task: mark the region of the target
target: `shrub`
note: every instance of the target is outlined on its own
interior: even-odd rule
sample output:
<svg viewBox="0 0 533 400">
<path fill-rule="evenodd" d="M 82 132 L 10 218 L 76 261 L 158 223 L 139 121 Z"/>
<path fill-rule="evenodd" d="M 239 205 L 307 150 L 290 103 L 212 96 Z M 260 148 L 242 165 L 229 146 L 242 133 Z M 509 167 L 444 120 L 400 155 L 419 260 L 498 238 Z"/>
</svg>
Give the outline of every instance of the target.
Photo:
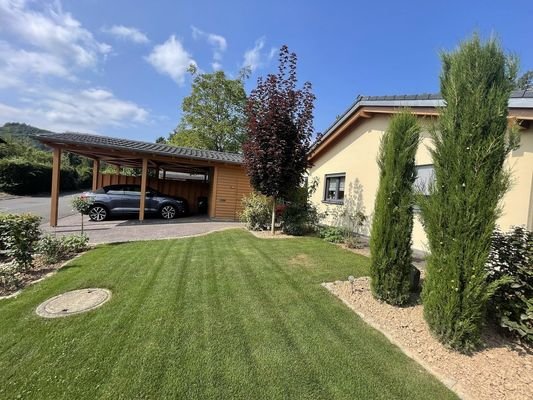
<svg viewBox="0 0 533 400">
<path fill-rule="evenodd" d="M 5 250 L 10 258 L 12 258 L 18 270 L 22 271 L 30 268 L 32 264 L 34 248 L 40 237 L 41 233 L 39 227 L 41 218 L 31 214 L 0 214 L 0 250 Z"/>
<path fill-rule="evenodd" d="M 315 179 L 306 186 L 297 188 L 291 195 L 289 200 L 281 215 L 281 226 L 284 233 L 291 235 L 300 236 L 317 230 L 320 217 L 317 209 L 310 199 L 313 193 L 315 192 L 319 181 Z"/>
<path fill-rule="evenodd" d="M 54 264 L 66 259 L 75 254 L 85 251 L 88 247 L 88 237 L 85 235 L 71 235 L 59 237 L 49 234 L 43 236 L 36 247 L 36 252 L 40 254 L 43 258 L 43 261 L 48 265 Z"/>
<path fill-rule="evenodd" d="M 340 228 L 344 234 L 345 241 L 355 244 L 357 242 L 361 243 L 361 237 L 366 229 L 368 219 L 363 201 L 363 187 L 357 178 L 348 184 L 348 190 L 345 194 L 343 204 L 333 206 L 333 209 L 329 208 L 325 214 L 331 215 L 333 226 Z"/>
<path fill-rule="evenodd" d="M 498 230 L 493 233 L 491 248 L 486 266 L 489 282 L 504 281 L 489 303 L 490 317 L 500 326 L 533 344 L 533 232 L 527 230 L 523 227 L 515 227 L 505 234 Z"/>
<path fill-rule="evenodd" d="M 265 230 L 271 225 L 271 216 L 272 202 L 270 198 L 261 194 L 253 192 L 248 196 L 242 199 L 243 210 L 240 215 L 240 220 L 245 224 L 248 229 L 255 231 Z"/>
<path fill-rule="evenodd" d="M 52 165 L 37 162 L 23 158 L 13 158 L 0 160 L 0 191 L 22 195 L 41 193 L 48 193 L 51 187 Z M 72 190 L 83 186 L 87 188 L 88 173 L 84 173 L 83 182 L 80 178 L 77 170 L 71 167 L 61 167 L 61 177 L 60 186 L 62 190 Z"/>
<path fill-rule="evenodd" d="M 497 289 L 498 281 L 487 281 L 485 265 L 491 244 L 491 236 L 500 213 L 499 204 L 509 185 L 509 173 L 504 167 L 505 158 L 516 145 L 516 135 L 508 129 L 508 102 L 516 71 L 514 60 L 505 56 L 499 44 L 493 40 L 483 44 L 477 36 L 462 44 L 457 51 L 443 55 L 443 71 L 441 75 L 441 91 L 446 107 L 441 110 L 437 126 L 430 133 L 435 146 L 431 151 L 434 164 L 434 183 L 429 186 L 429 196 L 421 196 L 419 201 L 431 255 L 428 259 L 426 277 L 423 289 L 424 316 L 431 330 L 443 343 L 462 351 L 471 350 L 479 344 L 481 328 L 484 320 L 487 302 Z"/>
<path fill-rule="evenodd" d="M 21 287 L 21 283 L 19 275 L 16 273 L 17 271 L 16 265 L 13 263 L 8 263 L 6 264 L 0 264 L 0 292 L 3 291 L 10 292 L 16 290 Z"/>
<path fill-rule="evenodd" d="M 326 241 L 334 243 L 343 243 L 345 239 L 345 230 L 339 227 L 331 226 L 324 226 L 319 228 L 319 236 Z"/>
<path fill-rule="evenodd" d="M 380 171 L 379 189 L 376 196 L 370 242 L 371 258 L 371 265 L 370 272 L 372 293 L 377 298 L 393 305 L 403 305 L 410 299 L 410 278 L 412 270 L 412 254 L 413 202 L 414 198 L 413 185 L 416 177 L 415 162 L 415 156 L 418 146 L 420 129 L 418 125 L 416 116 L 406 111 L 396 115 L 391 119 L 389 127 L 382 139 L 378 159 L 378 164 Z"/>
</svg>

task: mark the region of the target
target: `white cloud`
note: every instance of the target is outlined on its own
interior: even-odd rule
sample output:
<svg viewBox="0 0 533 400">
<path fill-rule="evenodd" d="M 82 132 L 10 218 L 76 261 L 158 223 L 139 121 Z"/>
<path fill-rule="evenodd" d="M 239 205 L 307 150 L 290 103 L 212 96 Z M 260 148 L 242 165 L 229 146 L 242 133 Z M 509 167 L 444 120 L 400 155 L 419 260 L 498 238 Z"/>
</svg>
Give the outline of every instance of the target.
<svg viewBox="0 0 533 400">
<path fill-rule="evenodd" d="M 206 32 L 199 29 L 194 26 L 191 26 L 192 31 L 192 35 L 194 39 L 205 39 L 213 48 L 213 53 L 214 65 L 218 67 L 212 69 L 221 69 L 220 61 L 222 60 L 223 54 L 227 48 L 227 43 L 226 39 L 222 36 L 217 34 L 211 33 Z"/>
<path fill-rule="evenodd" d="M 222 64 L 216 61 L 215 61 L 211 63 L 212 68 L 214 71 L 218 71 L 222 69 Z"/>
<path fill-rule="evenodd" d="M 29 9 L 29 2 L 22 0 L 1 0 L 0 5 L 0 31 L 12 35 L 16 40 L 35 47 L 52 55 L 75 64 L 76 66 L 84 68 L 95 67 L 100 59 L 111 51 L 111 46 L 96 40 L 90 31 L 82 27 L 81 23 L 70 14 L 63 12 L 60 1 L 44 4 L 31 2 L 41 10 Z"/>
<path fill-rule="evenodd" d="M 62 59 L 52 54 L 44 52 L 37 52 L 14 48 L 5 42 L 0 41 L 0 87 L 15 86 L 19 86 L 23 83 L 25 79 L 46 76 L 52 76 L 64 78 L 74 79 Z"/>
<path fill-rule="evenodd" d="M 41 96 L 36 92 L 25 98 L 25 104 L 18 107 L 0 103 L 0 123 L 11 121 L 21 121 L 55 131 L 72 131 L 97 132 L 103 128 L 111 126 L 129 126 L 147 122 L 149 114 L 147 110 L 132 102 L 119 99 L 110 91 L 99 88 L 90 88 L 85 90 L 71 91 L 41 90 Z"/>
<path fill-rule="evenodd" d="M 247 50 L 244 54 L 244 59 L 242 65 L 243 68 L 250 68 L 252 72 L 259 68 L 263 66 L 262 56 L 261 52 L 265 45 L 265 38 L 259 38 L 255 43 L 254 48 Z"/>
<path fill-rule="evenodd" d="M 120 39 L 127 40 L 140 44 L 149 43 L 149 39 L 144 33 L 133 27 L 128 27 L 121 25 L 115 25 L 110 28 L 103 28 L 102 31 L 110 34 L 115 36 Z"/>
<path fill-rule="evenodd" d="M 180 41 L 176 39 L 173 34 L 167 41 L 162 44 L 155 46 L 150 54 L 146 59 L 159 73 L 169 75 L 178 85 L 183 85 L 187 71 L 190 65 L 197 65 L 193 58 L 191 56 L 184 48 Z"/>
</svg>

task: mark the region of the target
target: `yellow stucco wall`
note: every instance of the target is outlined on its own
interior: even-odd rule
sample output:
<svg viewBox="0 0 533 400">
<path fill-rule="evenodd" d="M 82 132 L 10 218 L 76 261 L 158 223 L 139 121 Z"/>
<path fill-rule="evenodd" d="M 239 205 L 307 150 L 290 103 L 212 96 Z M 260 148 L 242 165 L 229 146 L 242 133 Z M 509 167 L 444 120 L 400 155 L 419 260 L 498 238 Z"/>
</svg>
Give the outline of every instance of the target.
<svg viewBox="0 0 533 400">
<path fill-rule="evenodd" d="M 310 179 L 319 178 L 319 185 L 312 199 L 322 212 L 327 210 L 332 211 L 339 206 L 323 203 L 325 174 L 346 173 L 345 193 L 349 192 L 347 187 L 357 179 L 361 185 L 362 191 L 362 202 L 365 214 L 371 217 L 378 185 L 379 175 L 378 167 L 376 162 L 381 138 L 388 125 L 390 116 L 383 115 L 364 120 L 336 143 L 331 146 L 314 161 L 314 165 L 309 172 Z M 510 155 L 507 164 L 512 169 L 514 184 L 503 200 L 503 214 L 497 223 L 504 229 L 508 229 L 512 225 L 527 225 L 529 229 L 533 229 L 533 127 L 520 131 L 521 141 L 521 147 Z M 432 160 L 428 148 L 431 144 L 427 133 L 427 129 L 423 128 L 422 139 L 416 157 L 417 165 L 431 164 Z M 425 232 L 416 216 L 413 231 L 413 248 L 420 250 L 427 250 Z M 428 121 L 421 118 L 421 125 L 427 127 Z M 331 216 L 325 219 L 324 223 L 332 223 Z M 369 235 L 369 225 L 364 233 Z"/>
</svg>

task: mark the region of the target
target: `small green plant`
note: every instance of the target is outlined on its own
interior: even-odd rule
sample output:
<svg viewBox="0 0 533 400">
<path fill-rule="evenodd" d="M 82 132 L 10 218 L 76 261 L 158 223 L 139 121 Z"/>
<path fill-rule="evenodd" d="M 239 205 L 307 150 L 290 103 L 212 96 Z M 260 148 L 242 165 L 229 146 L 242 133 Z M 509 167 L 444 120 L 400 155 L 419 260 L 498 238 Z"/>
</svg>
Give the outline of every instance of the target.
<svg viewBox="0 0 533 400">
<path fill-rule="evenodd" d="M 29 214 L 0 214 L 0 249 L 6 252 L 9 258 L 13 260 L 18 271 L 24 271 L 28 269 L 32 266 L 34 248 L 40 237 L 41 233 L 39 226 L 41 218 L 35 215 Z"/>
<path fill-rule="evenodd" d="M 339 227 L 333 226 L 323 226 L 319 228 L 319 236 L 326 241 L 334 243 L 343 243 L 345 239 L 345 230 Z"/>
<path fill-rule="evenodd" d="M 489 316 L 501 327 L 521 338 L 533 344 L 533 232 L 529 231 L 523 227 L 518 226 L 506 233 L 497 230 L 493 233 L 491 248 L 486 266 L 489 283 L 504 280 L 503 284 L 499 287 L 489 303 Z"/>
<path fill-rule="evenodd" d="M 271 223 L 271 216 L 272 200 L 266 196 L 256 192 L 252 192 L 251 194 L 243 198 L 242 202 L 243 206 L 243 210 L 240 215 L 241 222 L 245 223 L 247 229 L 254 231 L 267 230 Z"/>
<path fill-rule="evenodd" d="M 413 186 L 416 177 L 415 162 L 415 157 L 418 146 L 420 130 L 416 116 L 405 110 L 391 118 L 389 128 L 382 138 L 378 160 L 380 175 L 379 188 L 376 196 L 370 243 L 371 255 L 371 286 L 373 295 L 377 298 L 393 305 L 403 305 L 410 299 L 412 264 L 412 246 L 413 212 L 414 193 Z"/>
<path fill-rule="evenodd" d="M 84 232 L 84 221 L 83 216 L 88 214 L 94 202 L 94 201 L 91 197 L 81 196 L 76 196 L 72 198 L 71 203 L 72 207 L 78 212 L 80 213 L 81 217 L 81 234 L 85 233 Z"/>
<path fill-rule="evenodd" d="M 43 261 L 48 265 L 54 264 L 66 259 L 75 254 L 85 251 L 88 247 L 88 238 L 85 234 L 77 235 L 71 235 L 58 237 L 53 235 L 48 234 L 43 236 L 36 247 L 36 252 L 40 254 L 43 258 Z"/>
</svg>

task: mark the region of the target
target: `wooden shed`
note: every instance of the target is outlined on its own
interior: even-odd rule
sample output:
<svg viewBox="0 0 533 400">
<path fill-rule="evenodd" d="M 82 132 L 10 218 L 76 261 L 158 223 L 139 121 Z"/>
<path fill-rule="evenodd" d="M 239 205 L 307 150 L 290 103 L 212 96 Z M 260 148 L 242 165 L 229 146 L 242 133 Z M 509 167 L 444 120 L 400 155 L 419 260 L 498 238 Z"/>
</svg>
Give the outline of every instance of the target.
<svg viewBox="0 0 533 400">
<path fill-rule="evenodd" d="M 71 133 L 54 134 L 37 134 L 35 138 L 53 149 L 53 166 L 51 196 L 51 209 L 50 222 L 51 226 L 57 226 L 61 158 L 64 151 L 93 159 L 93 190 L 109 184 L 135 183 L 141 185 L 141 197 L 139 220 L 143 220 L 145 216 L 144 208 L 146 188 L 151 187 L 167 195 L 184 197 L 188 200 L 192 213 L 196 211 L 198 197 L 208 197 L 208 214 L 210 218 L 218 220 L 237 220 L 241 209 L 242 198 L 251 192 L 250 184 L 244 168 L 242 155 L 238 154 L 180 147 L 89 134 Z M 120 167 L 140 168 L 140 176 L 125 176 L 120 174 Z M 102 162 L 116 167 L 116 174 L 101 174 L 100 167 Z M 166 178 L 168 171 L 179 172 L 182 179 L 178 180 Z M 187 175 L 194 176 L 196 179 L 186 179 Z M 197 178 L 203 175 L 203 180 Z"/>
</svg>

